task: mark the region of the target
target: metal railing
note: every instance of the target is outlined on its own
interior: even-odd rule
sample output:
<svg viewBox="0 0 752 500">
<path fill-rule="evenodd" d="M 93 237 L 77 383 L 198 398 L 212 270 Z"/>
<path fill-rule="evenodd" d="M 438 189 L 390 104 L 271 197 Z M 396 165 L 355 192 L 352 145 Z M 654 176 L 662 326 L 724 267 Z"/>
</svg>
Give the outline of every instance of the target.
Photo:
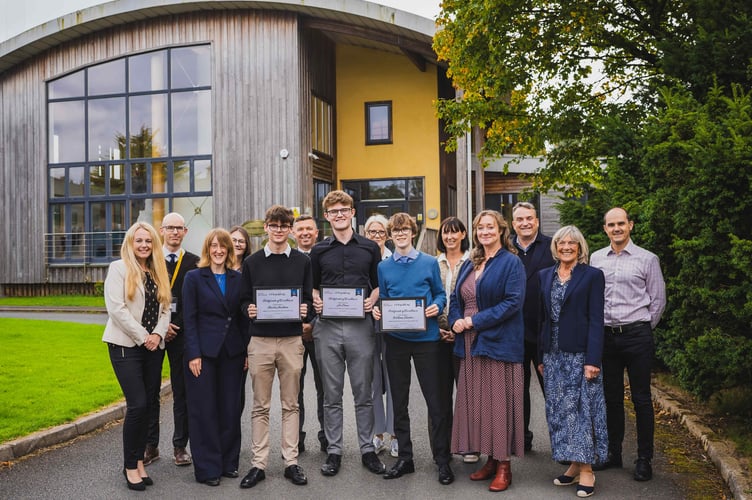
<svg viewBox="0 0 752 500">
<path fill-rule="evenodd" d="M 45 233 L 44 237 L 45 245 L 45 254 L 48 265 L 61 264 L 105 264 L 120 257 L 120 248 L 125 235 L 125 231 L 104 232 L 93 232 Z"/>
</svg>

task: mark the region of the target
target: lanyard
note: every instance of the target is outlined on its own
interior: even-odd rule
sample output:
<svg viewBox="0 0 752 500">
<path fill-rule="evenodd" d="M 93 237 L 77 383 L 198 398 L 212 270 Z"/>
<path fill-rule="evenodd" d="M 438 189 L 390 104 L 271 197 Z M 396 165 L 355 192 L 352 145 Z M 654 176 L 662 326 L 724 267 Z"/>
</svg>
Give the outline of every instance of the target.
<svg viewBox="0 0 752 500">
<path fill-rule="evenodd" d="M 180 252 L 173 275 L 171 279 L 171 288 L 173 288 L 175 282 L 181 265 L 182 259 L 185 253 L 181 248 Z"/>
</svg>

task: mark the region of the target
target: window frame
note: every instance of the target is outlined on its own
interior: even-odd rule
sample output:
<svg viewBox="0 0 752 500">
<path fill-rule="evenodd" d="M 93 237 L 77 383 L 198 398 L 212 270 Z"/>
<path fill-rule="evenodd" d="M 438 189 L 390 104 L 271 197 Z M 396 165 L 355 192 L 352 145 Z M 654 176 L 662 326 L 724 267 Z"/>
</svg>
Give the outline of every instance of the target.
<svg viewBox="0 0 752 500">
<path fill-rule="evenodd" d="M 393 144 L 393 104 L 391 100 L 375 101 L 365 102 L 365 145 L 376 145 Z M 386 108 L 387 112 L 387 138 L 374 138 L 375 118 L 372 113 L 379 108 Z"/>
</svg>

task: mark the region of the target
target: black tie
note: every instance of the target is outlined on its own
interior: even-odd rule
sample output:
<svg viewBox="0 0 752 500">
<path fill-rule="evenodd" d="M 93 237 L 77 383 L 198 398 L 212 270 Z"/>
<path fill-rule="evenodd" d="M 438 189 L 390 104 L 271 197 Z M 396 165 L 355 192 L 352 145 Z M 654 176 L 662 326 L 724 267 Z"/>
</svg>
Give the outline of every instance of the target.
<svg viewBox="0 0 752 500">
<path fill-rule="evenodd" d="M 168 270 L 171 276 L 173 274 L 175 269 L 176 263 L 176 258 L 175 254 L 169 254 L 168 257 L 169 259 L 167 265 Z"/>
</svg>

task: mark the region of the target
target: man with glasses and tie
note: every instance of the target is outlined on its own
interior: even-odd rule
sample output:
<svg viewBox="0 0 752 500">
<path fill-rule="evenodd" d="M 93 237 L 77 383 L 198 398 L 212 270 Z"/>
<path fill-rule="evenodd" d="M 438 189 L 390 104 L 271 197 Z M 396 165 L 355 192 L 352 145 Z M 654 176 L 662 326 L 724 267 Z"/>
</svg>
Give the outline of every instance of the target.
<svg viewBox="0 0 752 500">
<path fill-rule="evenodd" d="M 199 260 L 198 256 L 183 249 L 182 242 L 188 231 L 183 217 L 177 213 L 169 213 L 163 219 L 160 231 L 163 241 L 163 248 L 172 291 L 171 320 L 165 340 L 170 367 L 170 375 L 173 398 L 174 431 L 172 439 L 175 465 L 182 466 L 190 465 L 192 460 L 186 449 L 188 441 L 188 419 L 185 389 L 183 356 L 184 344 L 182 332 L 183 322 L 181 292 L 185 274 L 196 267 Z M 148 437 L 143 463 L 147 465 L 159 458 L 159 433 L 160 400 L 158 392 L 150 403 Z M 163 357 L 165 351 L 160 351 Z"/>
<path fill-rule="evenodd" d="M 317 359 L 324 389 L 324 429 L 328 444 L 326 461 L 321 468 L 323 476 L 334 476 L 339 472 L 343 450 L 343 411 L 342 402 L 345 370 L 347 369 L 354 400 L 357 431 L 362 464 L 372 473 L 383 474 L 386 468 L 376 455 L 372 440 L 374 425 L 372 394 L 373 358 L 375 346 L 373 324 L 370 314 L 373 306 L 378 299 L 378 264 L 382 260 L 378 244 L 356 233 L 351 224 L 355 213 L 352 197 L 338 189 L 327 194 L 322 203 L 326 220 L 330 223 L 333 235 L 314 246 L 310 255 L 313 275 L 313 305 L 319 318 L 314 327 L 313 334 Z M 332 302 L 340 305 L 344 295 L 347 302 L 346 310 L 329 310 Z M 337 293 L 337 301 L 327 298 L 326 287 L 330 287 L 330 293 Z"/>
</svg>

